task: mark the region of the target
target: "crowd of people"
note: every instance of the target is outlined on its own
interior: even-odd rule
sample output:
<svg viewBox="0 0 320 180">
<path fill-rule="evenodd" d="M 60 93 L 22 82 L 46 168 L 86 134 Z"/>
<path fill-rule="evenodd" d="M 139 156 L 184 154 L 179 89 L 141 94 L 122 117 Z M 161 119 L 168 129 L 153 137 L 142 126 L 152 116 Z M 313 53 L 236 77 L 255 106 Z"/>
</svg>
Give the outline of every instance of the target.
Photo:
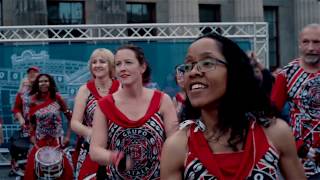
<svg viewBox="0 0 320 180">
<path fill-rule="evenodd" d="M 28 151 L 26 166 L 23 170 L 25 179 L 161 179 L 169 180 L 184 179 L 292 179 L 320 179 L 320 24 L 310 24 L 303 28 L 299 35 L 299 44 L 300 56 L 273 74 L 260 63 L 254 53 L 246 53 L 233 41 L 223 36 L 213 33 L 203 35 L 192 42 L 188 48 L 184 61 L 175 67 L 175 79 L 180 91 L 172 98 L 162 91 L 146 87 L 151 78 L 151 71 L 142 48 L 131 44 L 122 45 L 114 53 L 104 48 L 95 49 L 89 58 L 88 65 L 92 78 L 80 87 L 74 101 L 73 112 L 59 93 L 53 76 L 41 72 L 37 67 L 27 68 L 27 76 L 22 82 L 18 92 L 13 110 L 14 116 L 21 126 L 21 133 L 26 137 L 31 147 Z M 73 152 L 69 152 L 64 149 L 69 145 L 71 130 L 78 136 Z M 12 153 L 12 169 L 18 172 L 17 157 Z M 62 119 L 67 119 L 68 129 L 64 132 Z M 283 110 L 287 112 L 289 119 L 282 119 Z M 16 147 L 12 146 L 10 151 L 14 153 Z"/>
</svg>

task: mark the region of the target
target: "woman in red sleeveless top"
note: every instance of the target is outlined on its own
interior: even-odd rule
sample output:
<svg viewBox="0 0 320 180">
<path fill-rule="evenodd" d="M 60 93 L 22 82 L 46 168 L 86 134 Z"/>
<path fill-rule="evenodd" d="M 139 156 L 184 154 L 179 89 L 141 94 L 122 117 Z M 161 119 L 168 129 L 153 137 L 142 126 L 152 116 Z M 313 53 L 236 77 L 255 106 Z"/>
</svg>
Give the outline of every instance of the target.
<svg viewBox="0 0 320 180">
<path fill-rule="evenodd" d="M 98 164 L 92 161 L 88 153 L 89 151 L 89 145 L 90 139 L 92 132 L 92 123 L 94 111 L 97 105 L 97 101 L 106 95 L 111 94 L 118 90 L 119 86 L 119 81 L 114 80 L 114 56 L 112 52 L 104 48 L 100 48 L 95 50 L 94 50 L 92 54 L 88 63 L 91 74 L 93 78 L 85 84 L 80 87 L 78 91 L 77 95 L 75 99 L 74 112 L 71 122 L 71 128 L 76 134 L 80 136 L 77 143 L 77 151 L 78 157 L 76 158 L 75 173 L 76 178 L 80 180 L 93 174 L 98 171 Z"/>
<path fill-rule="evenodd" d="M 102 165 L 107 165 L 107 179 L 160 179 L 160 155 L 163 143 L 165 139 L 176 131 L 178 122 L 174 106 L 169 96 L 162 92 L 155 90 L 146 88 L 143 86 L 150 78 L 150 69 L 147 64 L 144 54 L 141 48 L 133 45 L 125 45 L 117 50 L 115 57 L 115 64 L 116 74 L 121 83 L 122 87 L 115 93 L 99 100 L 94 116 L 92 137 L 90 147 L 90 155 L 92 159 Z"/>
<path fill-rule="evenodd" d="M 181 124 L 181 129 L 167 140 L 163 148 L 161 159 L 161 179 L 235 179 L 279 179 L 279 170 L 286 179 L 305 179 L 302 167 L 298 159 L 291 130 L 283 120 L 276 118 L 267 95 L 260 89 L 247 55 L 231 40 L 213 33 L 200 37 L 190 45 L 184 63 L 179 70 L 184 73 L 185 87 L 188 99 L 186 103 L 186 109 L 191 119 Z"/>
<path fill-rule="evenodd" d="M 30 136 L 31 140 L 34 144 L 34 147 L 29 152 L 25 171 L 24 178 L 29 180 L 45 178 L 50 179 L 73 179 L 73 171 L 71 163 L 63 152 L 63 147 L 68 144 L 71 132 L 69 128 L 64 138 L 64 134 L 61 113 L 64 113 L 68 120 L 71 121 L 71 113 L 61 95 L 59 94 L 53 77 L 48 74 L 39 74 L 33 84 L 30 93 L 29 108 L 30 106 L 29 117 L 31 125 L 31 131 Z M 42 151 L 37 157 L 37 152 L 44 147 L 49 147 L 51 150 L 54 149 L 57 151 Z M 46 164 L 52 164 L 43 169 L 40 167 L 46 167 Z M 63 171 L 59 171 L 61 167 L 63 167 Z M 50 168 L 52 171 L 48 172 Z M 60 155 L 60 154 L 62 154 L 62 159 Z M 61 161 L 55 161 L 59 159 Z"/>
</svg>

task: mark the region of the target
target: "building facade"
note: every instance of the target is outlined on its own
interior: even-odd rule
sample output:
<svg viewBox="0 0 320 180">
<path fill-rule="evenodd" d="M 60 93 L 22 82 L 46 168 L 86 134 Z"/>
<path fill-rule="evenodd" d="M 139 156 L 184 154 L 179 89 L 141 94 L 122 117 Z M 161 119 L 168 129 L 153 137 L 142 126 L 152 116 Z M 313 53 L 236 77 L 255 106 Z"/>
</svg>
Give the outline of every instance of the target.
<svg viewBox="0 0 320 180">
<path fill-rule="evenodd" d="M 285 65 L 298 54 L 297 45 L 299 31 L 306 25 L 312 23 L 320 23 L 320 0 L 0 0 L 0 25 L 5 26 L 28 25 L 45 25 L 68 24 L 114 24 L 137 23 L 175 23 L 186 22 L 190 23 L 195 22 L 257 22 L 266 21 L 269 25 L 269 60 L 271 68 Z"/>
</svg>

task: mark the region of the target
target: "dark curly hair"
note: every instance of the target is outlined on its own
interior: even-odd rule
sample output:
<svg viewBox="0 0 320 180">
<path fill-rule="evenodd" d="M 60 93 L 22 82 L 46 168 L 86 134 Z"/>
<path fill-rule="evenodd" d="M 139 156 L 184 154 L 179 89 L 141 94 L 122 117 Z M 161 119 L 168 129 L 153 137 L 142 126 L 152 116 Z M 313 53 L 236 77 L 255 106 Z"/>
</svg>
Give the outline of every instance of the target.
<svg viewBox="0 0 320 180">
<path fill-rule="evenodd" d="M 250 59 L 246 54 L 236 43 L 229 39 L 215 33 L 210 33 L 197 38 L 194 42 L 204 38 L 209 38 L 217 42 L 221 52 L 228 64 L 227 67 L 227 86 L 225 94 L 222 98 L 220 106 L 218 108 L 218 114 L 219 120 L 217 125 L 221 132 L 220 136 L 231 130 L 231 135 L 228 141 L 229 146 L 233 148 L 233 150 L 237 151 L 237 143 L 244 142 L 248 132 L 251 119 L 255 119 L 257 122 L 265 127 L 268 127 L 270 123 L 270 118 L 276 115 L 275 109 L 271 104 L 270 100 L 267 95 L 259 86 L 259 81 L 255 78 L 253 69 L 250 63 Z M 195 119 L 200 118 L 201 114 L 200 109 L 192 107 L 192 106 L 188 98 L 187 98 L 183 115 L 183 119 Z M 253 117 L 255 118 L 249 118 L 248 116 Z"/>
<path fill-rule="evenodd" d="M 56 98 L 56 94 L 58 91 L 56 84 L 52 76 L 48 74 L 42 73 L 43 74 L 39 74 L 33 83 L 31 88 L 30 95 L 32 95 L 36 94 L 36 98 L 39 99 L 41 94 L 39 88 L 39 79 L 43 76 L 47 77 L 49 80 L 49 89 L 48 87 L 50 96 L 51 99 L 55 99 Z"/>
<path fill-rule="evenodd" d="M 148 63 L 144 53 L 143 49 L 135 45 L 131 44 L 127 44 L 120 47 L 116 50 L 116 54 L 119 50 L 127 49 L 133 51 L 135 53 L 136 57 L 137 58 L 140 65 L 146 64 L 146 69 L 144 73 L 142 75 L 142 80 L 144 85 L 145 85 L 151 81 L 151 69 Z"/>
</svg>

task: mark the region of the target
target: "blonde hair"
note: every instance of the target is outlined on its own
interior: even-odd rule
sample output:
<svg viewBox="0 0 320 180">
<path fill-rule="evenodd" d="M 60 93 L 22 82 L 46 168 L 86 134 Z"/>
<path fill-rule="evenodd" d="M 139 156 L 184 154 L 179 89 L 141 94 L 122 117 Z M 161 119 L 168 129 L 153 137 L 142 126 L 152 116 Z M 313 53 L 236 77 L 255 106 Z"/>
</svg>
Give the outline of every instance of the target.
<svg viewBox="0 0 320 180">
<path fill-rule="evenodd" d="M 109 75 L 110 78 L 114 78 L 115 76 L 114 54 L 109 50 L 105 48 L 98 48 L 93 51 L 88 62 L 88 66 L 91 74 L 95 79 L 95 77 L 92 71 L 92 63 L 93 57 L 97 55 L 98 54 L 100 54 L 107 59 Z"/>
</svg>

